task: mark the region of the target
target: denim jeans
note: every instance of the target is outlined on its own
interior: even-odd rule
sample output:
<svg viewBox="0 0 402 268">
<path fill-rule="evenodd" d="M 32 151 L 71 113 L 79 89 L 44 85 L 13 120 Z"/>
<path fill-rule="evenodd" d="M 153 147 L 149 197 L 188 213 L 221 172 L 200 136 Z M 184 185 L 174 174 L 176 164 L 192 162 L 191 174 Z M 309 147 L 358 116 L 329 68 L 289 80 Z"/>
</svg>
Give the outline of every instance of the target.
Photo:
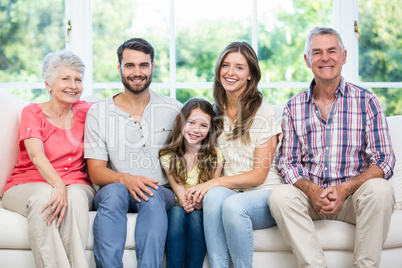
<svg viewBox="0 0 402 268">
<path fill-rule="evenodd" d="M 172 191 L 163 187 L 159 186 L 158 190 L 149 188 L 153 193 L 153 197 L 150 197 L 148 201 L 137 202 L 129 192 L 125 185 L 118 183 L 114 183 L 103 187 L 97 193 L 94 199 L 94 205 L 97 212 L 94 222 L 94 255 L 97 268 L 123 267 L 122 259 L 125 245 L 127 230 L 127 212 L 138 212 L 135 229 L 135 245 L 137 260 L 137 267 L 162 267 L 162 264 L 168 224 L 167 219 L 167 212 L 174 204 L 174 195 Z"/>
<path fill-rule="evenodd" d="M 175 206 L 168 211 L 168 229 L 166 249 L 167 268 L 202 268 L 206 252 L 206 248 L 203 227 L 203 218 L 202 211 L 196 210 L 190 213 L 186 213 L 184 209 L 180 206 Z"/>
<path fill-rule="evenodd" d="M 253 244 L 253 229 L 260 229 L 267 228 L 276 224 L 271 215 L 267 202 L 271 191 L 267 190 L 240 193 L 224 187 L 214 187 L 208 191 L 203 200 L 204 222 L 204 229 L 209 261 L 212 268 L 219 268 L 230 267 L 230 258 L 235 267 L 252 267 L 254 245 Z"/>
</svg>

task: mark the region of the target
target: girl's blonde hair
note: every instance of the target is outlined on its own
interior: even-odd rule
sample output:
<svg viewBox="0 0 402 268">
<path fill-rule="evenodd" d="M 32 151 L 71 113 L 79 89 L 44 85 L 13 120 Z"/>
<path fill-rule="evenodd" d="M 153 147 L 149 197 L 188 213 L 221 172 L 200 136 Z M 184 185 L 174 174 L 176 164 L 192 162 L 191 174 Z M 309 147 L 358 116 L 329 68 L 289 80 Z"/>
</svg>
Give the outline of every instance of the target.
<svg viewBox="0 0 402 268">
<path fill-rule="evenodd" d="M 201 143 L 201 147 L 198 153 L 196 161 L 199 172 L 198 183 L 202 183 L 211 179 L 218 164 L 217 154 L 215 148 L 213 135 L 215 128 L 214 120 L 215 114 L 213 107 L 208 101 L 200 98 L 192 98 L 186 102 L 177 116 L 171 133 L 168 138 L 165 147 L 159 151 L 159 157 L 170 154 L 171 158 L 169 168 L 169 172 L 173 177 L 176 182 L 185 185 L 187 178 L 187 169 L 184 157 L 185 151 L 185 147 L 184 138 L 181 132 L 192 111 L 197 108 L 198 108 L 205 113 L 210 116 L 211 120 L 209 132 L 205 138 Z"/>
</svg>

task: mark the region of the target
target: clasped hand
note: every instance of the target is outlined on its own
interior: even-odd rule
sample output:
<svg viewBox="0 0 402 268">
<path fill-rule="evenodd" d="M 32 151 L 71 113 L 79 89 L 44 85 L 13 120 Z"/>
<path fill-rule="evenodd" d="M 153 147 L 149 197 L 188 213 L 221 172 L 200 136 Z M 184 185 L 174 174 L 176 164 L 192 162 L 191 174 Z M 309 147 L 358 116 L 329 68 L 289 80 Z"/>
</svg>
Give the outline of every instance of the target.
<svg viewBox="0 0 402 268">
<path fill-rule="evenodd" d="M 202 208 L 202 200 L 200 201 L 193 202 L 192 200 L 184 199 L 180 204 L 186 212 L 187 213 L 189 213 L 195 210 L 201 210 Z"/>
<path fill-rule="evenodd" d="M 330 216 L 336 215 L 342 208 L 346 197 L 342 189 L 339 185 L 337 186 L 331 186 L 325 189 L 320 189 L 320 191 L 316 191 L 312 197 L 312 201 L 315 211 L 316 211 L 323 215 Z"/>
</svg>

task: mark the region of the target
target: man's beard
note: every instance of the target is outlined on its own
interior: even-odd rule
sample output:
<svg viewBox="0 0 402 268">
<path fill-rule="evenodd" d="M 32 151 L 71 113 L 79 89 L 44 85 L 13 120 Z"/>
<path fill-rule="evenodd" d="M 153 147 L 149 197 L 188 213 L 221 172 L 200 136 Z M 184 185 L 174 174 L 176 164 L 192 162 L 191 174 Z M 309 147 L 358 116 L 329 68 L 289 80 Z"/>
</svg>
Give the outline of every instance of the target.
<svg viewBox="0 0 402 268">
<path fill-rule="evenodd" d="M 126 89 L 135 94 L 139 94 L 145 91 L 150 85 L 152 81 L 152 73 L 151 73 L 149 78 L 144 85 L 140 88 L 131 85 L 127 78 L 123 77 L 122 73 L 121 75 L 121 79 L 123 84 Z M 130 80 L 135 80 L 136 78 L 145 79 L 145 81 L 147 77 L 141 76 L 142 77 L 136 76 L 135 76 Z"/>
</svg>

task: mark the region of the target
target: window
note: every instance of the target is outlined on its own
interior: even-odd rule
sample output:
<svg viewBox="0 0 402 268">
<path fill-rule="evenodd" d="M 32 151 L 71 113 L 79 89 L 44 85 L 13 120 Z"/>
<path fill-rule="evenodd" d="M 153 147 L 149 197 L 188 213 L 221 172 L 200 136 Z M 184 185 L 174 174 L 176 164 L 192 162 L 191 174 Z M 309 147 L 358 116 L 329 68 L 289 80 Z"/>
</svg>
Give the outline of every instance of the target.
<svg viewBox="0 0 402 268">
<path fill-rule="evenodd" d="M 47 100 L 47 91 L 45 90 L 41 74 L 41 67 L 44 58 L 47 53 L 64 48 L 64 26 L 63 24 L 65 16 L 64 9 L 64 0 L 38 1 L 6 0 L 1 0 L 0 6 L 0 89 L 5 90 L 17 95 L 22 98 L 33 101 L 43 101 Z"/>
<path fill-rule="evenodd" d="M 400 25 L 400 19 L 402 12 L 401 0 L 368 0 L 359 2 L 359 26 L 361 38 L 359 45 L 359 56 L 358 60 L 359 72 L 359 82 L 365 87 L 370 89 L 376 93 L 380 99 L 386 114 L 402 114 L 402 73 L 400 67 L 402 60 L 402 33 Z M 390 83 L 381 83 L 385 81 Z"/>
<path fill-rule="evenodd" d="M 48 98 L 40 76 L 40 68 L 44 56 L 47 52 L 64 47 L 66 20 L 71 20 L 73 29 L 70 33 L 71 41 L 65 47 L 74 51 L 84 59 L 87 67 L 84 84 L 85 88 L 84 95 L 95 95 L 101 99 L 121 91 L 122 86 L 117 68 L 116 49 L 123 41 L 135 36 L 145 37 L 155 48 L 156 66 L 151 87 L 156 91 L 176 98 L 182 102 L 196 95 L 212 101 L 212 85 L 215 63 L 220 53 L 227 44 L 236 40 L 249 42 L 259 55 L 262 78 L 259 86 L 267 101 L 273 104 L 282 105 L 292 96 L 308 86 L 312 78 L 311 71 L 305 65 L 303 57 L 305 35 L 311 28 L 318 25 L 332 27 L 338 30 L 342 36 L 348 52 L 348 59 L 343 70 L 343 76 L 349 81 L 372 90 L 380 97 L 387 115 L 402 114 L 402 86 L 399 68 L 401 60 L 401 34 L 398 19 L 401 13 L 401 0 L 369 0 L 365 1 L 319 0 L 206 0 L 202 1 L 168 0 L 141 1 L 137 0 L 52 0 L 38 0 L 33 2 L 25 0 L 5 0 L 0 5 L 0 24 L 7 30 L 0 33 L 0 56 L 8 60 L 0 65 L 0 90 L 7 90 L 31 101 L 40 101 Z M 359 44 L 353 25 L 357 21 L 362 40 Z M 17 12 L 29 16 L 32 20 L 11 16 Z M 19 31 L 12 35 L 11 27 L 18 27 Z M 29 43 L 25 36 L 35 36 Z"/>
<path fill-rule="evenodd" d="M 284 105 L 290 98 L 304 89 L 308 86 L 312 76 L 310 69 L 306 68 L 304 60 L 304 46 L 305 38 L 309 30 L 316 26 L 333 27 L 333 19 L 332 0 L 316 1 L 277 0 L 275 1 L 258 1 L 258 22 L 258 53 L 260 66 L 262 73 L 262 78 L 259 87 L 269 103 L 279 105 Z"/>
<path fill-rule="evenodd" d="M 120 74 L 117 69 L 118 62 L 116 53 L 117 49 L 123 41 L 133 37 L 142 37 L 151 43 L 155 49 L 155 61 L 157 62 L 153 77 L 153 83 L 168 83 L 170 75 L 169 60 L 169 10 L 170 6 L 169 1 L 163 0 L 146 1 L 132 0 L 97 0 L 95 5 L 92 6 L 92 33 L 93 55 L 93 82 L 98 85 L 92 92 L 100 99 L 113 95 L 121 91 Z M 160 93 L 169 95 L 169 86 L 164 88 L 155 89 Z M 111 84 L 103 84 L 103 83 L 114 82 Z M 115 12 L 119 10 L 123 12 Z"/>
<path fill-rule="evenodd" d="M 94 93 L 101 99 L 121 90 L 120 78 L 116 68 L 116 48 L 125 40 L 134 36 L 141 36 L 151 42 L 156 51 L 156 65 L 152 88 L 161 93 L 173 96 L 182 102 L 196 95 L 212 101 L 212 87 L 215 63 L 220 53 L 226 45 L 233 41 L 245 41 L 251 43 L 259 55 L 262 72 L 261 88 L 269 102 L 283 105 L 293 94 L 299 92 L 311 78 L 311 74 L 305 66 L 303 58 L 304 39 L 309 29 L 317 25 L 332 26 L 332 0 L 320 1 L 307 1 L 277 0 L 273 1 L 215 0 L 194 1 L 178 0 L 153 0 L 152 4 L 137 0 L 124 1 L 98 0 L 96 6 L 93 6 L 92 27 L 93 31 Z M 114 10 L 129 10 L 133 16 L 118 16 Z M 289 27 L 289 22 L 295 23 L 298 27 Z M 286 83 L 286 87 L 274 83 Z M 106 16 L 110 20 L 103 20 Z M 304 82 L 302 87 L 300 81 Z"/>
</svg>

